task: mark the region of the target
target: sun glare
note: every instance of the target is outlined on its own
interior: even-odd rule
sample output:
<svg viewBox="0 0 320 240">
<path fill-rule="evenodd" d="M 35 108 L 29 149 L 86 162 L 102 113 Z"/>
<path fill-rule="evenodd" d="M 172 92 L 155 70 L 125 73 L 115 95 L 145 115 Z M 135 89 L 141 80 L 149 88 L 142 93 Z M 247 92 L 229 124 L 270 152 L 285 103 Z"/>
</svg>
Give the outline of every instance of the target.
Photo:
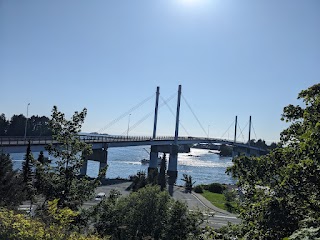
<svg viewBox="0 0 320 240">
<path fill-rule="evenodd" d="M 185 5 L 194 5 L 199 3 L 200 2 L 202 1 L 200 0 L 180 0 L 181 3 Z"/>
<path fill-rule="evenodd" d="M 183 6 L 185 7 L 194 9 L 195 8 L 203 7 L 209 3 L 209 0 L 178 0 L 175 2 L 179 4 L 177 5 Z"/>
</svg>

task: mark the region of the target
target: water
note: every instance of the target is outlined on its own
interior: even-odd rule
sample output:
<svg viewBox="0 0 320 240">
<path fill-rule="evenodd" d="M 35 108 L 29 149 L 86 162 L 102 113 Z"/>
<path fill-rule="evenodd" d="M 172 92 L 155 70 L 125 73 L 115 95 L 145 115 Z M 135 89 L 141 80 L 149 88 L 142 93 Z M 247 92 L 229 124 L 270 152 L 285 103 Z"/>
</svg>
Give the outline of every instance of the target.
<svg viewBox="0 0 320 240">
<path fill-rule="evenodd" d="M 178 158 L 178 175 L 177 184 L 182 185 L 185 183 L 181 180 L 183 174 L 191 175 L 197 185 L 202 183 L 205 184 L 216 182 L 230 184 L 234 184 L 235 180 L 230 176 L 225 173 L 227 167 L 232 165 L 231 157 L 221 157 L 217 154 L 211 153 L 208 150 L 191 148 L 191 153 L 179 153 Z M 149 155 L 146 149 L 149 150 L 150 146 L 137 146 L 135 147 L 113 148 L 108 149 L 108 164 L 109 166 L 106 174 L 107 178 L 128 178 L 129 175 L 133 175 L 142 170 L 143 171 L 147 172 L 148 164 L 143 165 L 140 161 L 145 158 L 149 159 Z M 97 177 L 99 166 L 99 162 L 92 161 L 88 161 L 87 175 L 91 177 Z M 17 154 L 11 154 L 11 156 L 14 161 L 14 169 L 21 169 L 21 165 L 23 161 L 24 153 Z M 39 153 L 33 153 L 34 157 L 37 158 Z M 44 155 L 48 157 L 48 155 L 45 151 Z M 169 155 L 167 155 L 168 160 Z"/>
</svg>

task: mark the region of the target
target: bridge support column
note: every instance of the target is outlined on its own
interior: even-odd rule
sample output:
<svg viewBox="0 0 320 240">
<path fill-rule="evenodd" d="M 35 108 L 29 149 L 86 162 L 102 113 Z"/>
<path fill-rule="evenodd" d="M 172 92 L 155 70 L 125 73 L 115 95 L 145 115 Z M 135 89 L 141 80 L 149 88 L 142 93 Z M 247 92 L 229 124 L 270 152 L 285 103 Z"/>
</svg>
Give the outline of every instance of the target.
<svg viewBox="0 0 320 240">
<path fill-rule="evenodd" d="M 156 146 L 151 146 L 150 159 L 149 168 L 157 168 L 158 166 L 158 147 Z"/>
<path fill-rule="evenodd" d="M 82 167 L 80 171 L 80 175 L 86 175 L 87 171 L 87 161 L 89 160 L 96 161 L 100 162 L 99 171 L 107 166 L 107 153 L 108 155 L 107 147 L 103 147 L 105 148 L 97 149 L 93 149 L 93 153 L 91 155 L 87 156 L 86 157 Z"/>
<path fill-rule="evenodd" d="M 102 156 L 102 158 L 98 161 L 100 161 L 99 172 L 104 168 L 107 166 L 108 149 L 106 148 L 101 151 L 103 151 Z"/>
<path fill-rule="evenodd" d="M 87 173 L 87 160 L 84 160 L 83 164 L 80 170 L 80 174 L 81 176 L 85 176 Z"/>
<path fill-rule="evenodd" d="M 150 161 L 148 169 L 148 177 L 153 180 L 158 177 L 158 147 L 156 146 L 151 146 L 150 157 Z"/>
<path fill-rule="evenodd" d="M 168 169 L 167 173 L 168 177 L 168 186 L 169 184 L 168 190 L 170 195 L 172 196 L 173 194 L 173 187 L 176 182 L 178 174 L 177 168 L 178 152 L 178 145 L 172 145 L 172 146 L 169 159 Z"/>
</svg>

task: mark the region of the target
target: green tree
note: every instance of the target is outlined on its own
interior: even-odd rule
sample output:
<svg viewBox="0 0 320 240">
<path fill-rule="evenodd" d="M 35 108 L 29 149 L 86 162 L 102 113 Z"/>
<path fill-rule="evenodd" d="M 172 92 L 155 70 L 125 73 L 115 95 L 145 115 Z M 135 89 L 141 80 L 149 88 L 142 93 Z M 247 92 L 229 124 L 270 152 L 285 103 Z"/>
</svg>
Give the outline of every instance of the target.
<svg viewBox="0 0 320 240">
<path fill-rule="evenodd" d="M 220 156 L 232 156 L 232 147 L 224 144 L 223 143 L 220 147 Z"/>
<path fill-rule="evenodd" d="M 30 212 L 33 203 L 35 199 L 36 190 L 34 184 L 34 174 L 32 169 L 34 160 L 31 150 L 31 145 L 29 140 L 24 160 L 25 160 L 23 163 L 22 170 L 23 182 L 25 195 L 27 200 L 30 200 Z"/>
<path fill-rule="evenodd" d="M 132 190 L 133 191 L 137 191 L 141 188 L 145 187 L 148 183 L 148 178 L 147 180 L 146 173 L 143 171 L 138 171 L 137 174 L 132 177 L 132 183 L 130 187 Z"/>
<path fill-rule="evenodd" d="M 197 212 L 190 213 L 187 209 L 186 205 L 182 203 L 173 200 L 166 191 L 161 191 L 159 186 L 154 186 L 149 185 L 140 189 L 136 192 L 132 192 L 129 196 L 117 198 L 111 197 L 100 202 L 94 209 L 94 219 L 93 223 L 97 231 L 101 235 L 111 235 L 115 239 L 186 239 L 186 236 L 195 234 L 199 232 L 199 226 L 202 221 L 200 214 Z"/>
<path fill-rule="evenodd" d="M 13 211 L 10 211 L 6 209 L 0 209 L 0 239 L 13 240 L 19 239 L 20 240 L 97 240 L 101 239 L 96 236 L 92 235 L 88 235 L 80 234 L 76 232 L 68 230 L 68 224 L 72 223 L 72 217 L 77 214 L 71 210 L 66 208 L 61 210 L 54 208 L 54 203 L 49 203 L 50 207 L 50 215 L 55 221 L 54 223 L 46 224 L 40 220 L 33 218 L 29 218 L 22 214 L 17 214 Z"/>
<path fill-rule="evenodd" d="M 28 127 L 27 131 L 29 136 L 51 136 L 52 133 L 49 124 L 50 124 L 50 120 L 48 117 L 44 116 L 36 116 L 32 115 L 28 121 Z"/>
<path fill-rule="evenodd" d="M 8 126 L 7 133 L 8 136 L 24 136 L 25 126 L 26 121 L 26 117 L 24 115 L 20 114 L 21 115 L 13 115 L 11 118 L 10 122 Z"/>
<path fill-rule="evenodd" d="M 42 194 L 43 192 L 43 187 L 45 184 L 43 183 L 47 180 L 46 179 L 44 176 L 44 166 L 49 163 L 47 163 L 44 156 L 43 151 L 40 151 L 40 153 L 38 157 L 37 161 L 34 161 L 35 169 L 35 183 L 34 185 L 38 194 Z"/>
<path fill-rule="evenodd" d="M 195 182 L 192 181 L 192 177 L 191 175 L 183 174 L 183 178 L 181 180 L 185 182 L 185 191 L 191 193 L 193 186 Z"/>
<path fill-rule="evenodd" d="M 301 228 L 301 224 L 305 219 L 312 218 L 313 223 L 316 228 L 320 226 L 320 119 L 320 84 L 316 84 L 308 89 L 300 92 L 297 99 L 302 99 L 304 103 L 303 106 L 296 106 L 290 105 L 285 108 L 281 119 L 292 124 L 281 133 L 281 147 L 275 149 L 266 156 L 250 158 L 243 156 L 234 160 L 234 165 L 228 170 L 232 175 L 238 179 L 238 184 L 244 190 L 243 198 L 240 204 L 240 214 L 243 221 L 242 233 L 245 239 L 281 239 L 292 234 Z"/>
<path fill-rule="evenodd" d="M 52 134 L 53 139 L 59 143 L 58 145 L 49 144 L 46 148 L 50 156 L 51 155 L 58 160 L 56 162 L 57 166 L 52 168 L 49 164 L 43 165 L 43 176 L 48 180 L 44 180 L 44 190 L 43 192 L 47 200 L 59 199 L 58 207 L 68 207 L 72 209 L 77 209 L 86 200 L 92 197 L 94 190 L 100 183 L 100 179 L 105 176 L 106 169 L 101 170 L 97 179 L 91 180 L 86 176 L 80 178 L 79 176 L 80 170 L 85 160 L 86 155 L 92 154 L 91 145 L 81 141 L 78 135 L 80 131 L 87 113 L 86 109 L 80 112 L 75 112 L 70 121 L 66 119 L 63 113 L 59 112 L 56 106 L 54 106 L 52 112 L 52 118 L 50 121 L 50 125 L 53 135 Z"/>
<path fill-rule="evenodd" d="M 18 206 L 23 200 L 24 199 L 23 188 L 23 179 L 20 174 L 16 171 L 13 170 L 13 165 L 10 156 L 1 152 L 0 155 L 0 207 L 14 208 Z"/>
<path fill-rule="evenodd" d="M 166 175 L 166 164 L 167 166 L 166 160 L 166 156 L 164 152 L 163 157 L 161 160 L 161 162 L 160 171 L 158 177 L 158 183 L 161 189 L 162 192 L 165 188 L 166 189 L 167 182 Z"/>
<path fill-rule="evenodd" d="M 31 146 L 30 141 L 28 143 L 26 152 L 22 166 L 23 182 L 27 184 L 28 183 L 32 182 L 33 175 L 32 168 L 32 163 L 34 160 L 31 150 Z"/>
<path fill-rule="evenodd" d="M 6 119 L 5 114 L 1 114 L 0 117 L 0 136 L 5 136 L 7 132 L 7 130 L 9 123 Z"/>
</svg>

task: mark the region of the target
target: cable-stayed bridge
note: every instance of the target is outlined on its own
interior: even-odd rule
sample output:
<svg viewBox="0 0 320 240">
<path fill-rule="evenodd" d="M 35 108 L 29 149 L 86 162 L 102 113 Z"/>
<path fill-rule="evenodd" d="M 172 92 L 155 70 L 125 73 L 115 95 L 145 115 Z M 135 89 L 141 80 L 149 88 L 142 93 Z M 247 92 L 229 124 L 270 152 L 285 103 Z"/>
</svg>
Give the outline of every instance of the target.
<svg viewBox="0 0 320 240">
<path fill-rule="evenodd" d="M 153 115 L 153 112 L 146 115 L 137 123 L 130 127 L 128 122 L 127 132 L 120 136 L 116 136 L 99 134 L 78 134 L 79 140 L 92 144 L 93 154 L 87 159 L 100 161 L 100 168 L 106 166 L 107 162 L 107 158 L 108 148 L 117 147 L 123 147 L 145 145 L 151 145 L 149 169 L 149 173 L 153 171 L 158 171 L 158 157 L 159 153 L 170 153 L 168 168 L 169 185 L 173 185 L 177 177 L 177 164 L 178 152 L 185 151 L 184 147 L 188 147 L 192 144 L 200 143 L 223 144 L 233 146 L 233 151 L 235 155 L 241 152 L 248 155 L 252 154 L 259 155 L 265 152 L 265 150 L 250 146 L 251 131 L 252 125 L 250 115 L 249 124 L 249 135 L 247 143 L 237 141 L 237 131 L 239 127 L 237 123 L 237 116 L 235 119 L 234 137 L 233 141 L 222 138 L 209 138 L 209 134 L 205 130 L 198 118 L 186 100 L 181 93 L 181 85 L 179 85 L 177 103 L 175 132 L 175 136 L 157 136 L 157 131 L 158 109 L 166 104 L 174 116 L 173 110 L 167 104 L 173 97 L 163 101 L 159 106 L 160 87 L 157 87 L 155 109 L 154 107 L 154 119 L 153 132 L 152 136 L 129 136 L 128 132 L 140 124 L 147 118 Z M 43 151 L 46 144 L 52 144 L 57 145 L 61 144 L 50 137 L 36 137 L 26 136 L 24 137 L 0 137 L 0 150 L 6 153 L 20 152 L 24 152 L 29 141 L 30 142 L 32 151 L 35 152 Z M 207 137 L 183 137 L 179 136 L 179 129 L 180 125 L 187 133 L 187 131 L 180 121 L 180 110 L 181 96 L 204 132 Z M 123 118 L 129 115 L 129 122 L 131 112 L 140 107 L 144 103 L 142 102 L 112 121 L 105 127 L 98 132 L 102 132 Z M 81 172 L 86 175 L 86 161 Z M 151 100 L 150 97 L 143 102 Z M 241 128 L 239 132 L 243 135 Z"/>
</svg>

